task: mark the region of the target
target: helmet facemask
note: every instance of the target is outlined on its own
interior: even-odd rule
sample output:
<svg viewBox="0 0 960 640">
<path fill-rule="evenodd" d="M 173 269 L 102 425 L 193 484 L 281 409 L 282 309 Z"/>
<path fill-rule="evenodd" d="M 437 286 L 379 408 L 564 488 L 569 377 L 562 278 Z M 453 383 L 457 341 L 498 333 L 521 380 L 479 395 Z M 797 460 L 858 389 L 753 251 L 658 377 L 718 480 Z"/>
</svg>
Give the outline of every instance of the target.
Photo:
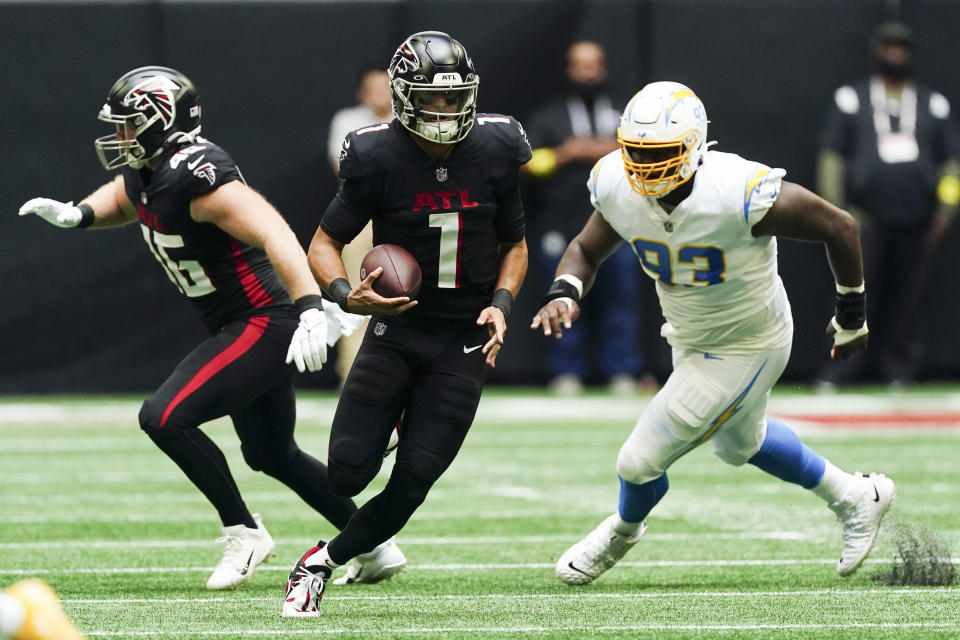
<svg viewBox="0 0 960 640">
<path fill-rule="evenodd" d="M 687 181 L 693 176 L 695 169 L 691 161 L 691 152 L 697 145 L 696 131 L 691 131 L 682 140 L 656 141 L 624 138 L 618 127 L 618 139 L 629 183 L 635 192 L 648 197 L 657 197 L 665 195 Z"/>
<path fill-rule="evenodd" d="M 391 86 L 394 96 L 394 107 L 398 118 L 405 127 L 429 141 L 445 144 L 451 144 L 463 140 L 472 128 L 475 119 L 478 79 L 475 77 L 467 82 L 438 85 L 419 83 L 411 83 L 399 78 L 395 80 Z"/>
<path fill-rule="evenodd" d="M 136 169 L 143 168 L 151 158 L 147 156 L 147 152 L 138 140 L 141 135 L 154 124 L 158 116 L 148 119 L 143 113 L 121 114 L 113 114 L 109 104 L 104 104 L 98 115 L 99 120 L 116 125 L 117 133 L 95 139 L 95 147 L 100 161 L 107 170 L 114 170 L 128 165 Z M 112 158 L 106 155 L 111 152 L 113 153 Z M 159 152 L 157 147 L 153 155 Z"/>
<path fill-rule="evenodd" d="M 459 42 L 442 32 L 426 31 L 410 35 L 396 51 L 388 68 L 394 113 L 399 121 L 406 129 L 427 141 L 443 144 L 453 144 L 465 139 L 471 130 L 475 119 L 479 78 L 468 54 Z"/>
<path fill-rule="evenodd" d="M 679 83 L 662 81 L 648 84 L 630 100 L 623 113 L 617 135 L 626 174 L 632 189 L 638 194 L 649 197 L 662 197 L 691 179 L 704 158 L 707 148 L 707 117 L 703 104 L 689 88 Z"/>
</svg>

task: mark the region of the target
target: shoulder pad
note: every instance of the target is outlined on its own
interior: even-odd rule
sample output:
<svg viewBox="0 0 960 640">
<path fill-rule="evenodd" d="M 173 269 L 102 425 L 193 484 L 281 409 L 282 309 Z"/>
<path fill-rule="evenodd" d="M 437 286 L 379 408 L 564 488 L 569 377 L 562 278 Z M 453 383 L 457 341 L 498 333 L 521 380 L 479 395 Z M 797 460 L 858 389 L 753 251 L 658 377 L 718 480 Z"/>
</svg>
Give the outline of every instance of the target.
<svg viewBox="0 0 960 640">
<path fill-rule="evenodd" d="M 507 149 L 511 157 L 519 163 L 523 164 L 530 160 L 532 152 L 526 132 L 520 123 L 514 118 L 510 116 L 497 114 L 477 114 L 476 119 L 476 125 L 485 138 L 498 141 Z"/>
<path fill-rule="evenodd" d="M 235 174 L 239 176 L 239 171 L 231 157 L 219 146 L 208 140 L 199 138 L 196 142 L 180 149 L 171 156 L 167 163 L 176 176 L 175 181 L 190 182 L 190 176 L 210 187 L 215 185 L 227 176 Z M 192 187 L 188 188 L 193 191 Z"/>
<path fill-rule="evenodd" d="M 344 137 L 339 156 L 339 176 L 344 179 L 361 177 L 370 173 L 374 170 L 378 151 L 389 137 L 390 131 L 390 123 L 381 123 L 356 130 L 349 133 Z"/>
</svg>

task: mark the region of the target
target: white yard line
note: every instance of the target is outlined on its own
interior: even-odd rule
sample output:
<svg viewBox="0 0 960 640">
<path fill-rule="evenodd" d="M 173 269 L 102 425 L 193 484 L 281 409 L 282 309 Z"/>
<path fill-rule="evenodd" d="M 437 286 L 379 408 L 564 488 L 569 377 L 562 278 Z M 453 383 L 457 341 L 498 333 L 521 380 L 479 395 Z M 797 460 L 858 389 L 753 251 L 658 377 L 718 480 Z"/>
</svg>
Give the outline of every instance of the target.
<svg viewBox="0 0 960 640">
<path fill-rule="evenodd" d="M 408 634 L 412 635 L 458 633 L 540 633 L 558 631 L 581 631 L 588 632 L 605 631 L 616 632 L 639 631 L 701 631 L 706 632 L 727 631 L 825 630 L 858 628 L 870 629 L 960 629 L 960 623 L 949 622 L 923 621 L 899 623 L 863 623 L 849 622 L 838 624 L 805 623 L 801 624 L 752 624 L 680 625 L 651 624 L 637 625 L 598 625 L 518 626 L 395 628 L 387 629 L 331 629 L 318 626 L 310 629 L 237 630 L 225 631 L 117 631 L 91 631 L 86 634 L 91 637 L 186 636 L 190 637 L 205 636 L 265 636 L 278 638 L 290 636 L 308 636 L 358 634 Z"/>
<path fill-rule="evenodd" d="M 620 398 L 597 396 L 570 398 L 554 398 L 540 393 L 527 396 L 505 397 L 488 397 L 481 401 L 477 416 L 478 421 L 544 423 L 558 420 L 575 421 L 593 420 L 600 415 L 606 420 L 634 421 L 649 401 L 650 397 Z M 850 394 L 824 395 L 778 395 L 775 391 L 770 402 L 770 413 L 799 414 L 885 414 L 909 412 L 932 413 L 960 411 L 960 393 L 866 395 Z M 142 400 L 138 399 L 92 402 L 70 399 L 52 401 L 26 401 L 0 402 L 0 425 L 35 424 L 45 423 L 66 426 L 94 427 L 108 422 L 127 423 L 136 428 L 136 417 Z M 336 398 L 322 399 L 299 398 L 297 404 L 299 420 L 330 424 L 336 407 Z"/>
<path fill-rule="evenodd" d="M 766 566 L 831 565 L 836 564 L 836 558 L 822 559 L 781 559 L 654 561 L 620 562 L 617 566 L 640 568 L 671 567 L 733 567 Z M 189 567 L 121 567 L 85 568 L 56 568 L 0 569 L 0 575 L 62 575 L 83 574 L 106 575 L 133 574 L 154 574 L 212 572 L 213 566 Z M 450 571 L 473 570 L 482 571 L 520 569 L 553 569 L 554 563 L 461 563 L 439 564 L 413 564 L 408 567 L 413 571 Z M 261 566 L 257 568 L 259 572 L 289 572 L 289 566 Z M 865 564 L 890 564 L 888 559 L 866 559 Z M 960 563 L 960 559 L 952 559 L 955 564 Z"/>
<path fill-rule="evenodd" d="M 184 540 L 85 540 L 81 539 L 58 541 L 32 542 L 0 542 L 0 550 L 40 550 L 61 548 L 65 546 L 114 550 L 152 548 L 192 548 L 215 547 L 216 543 L 212 538 Z M 399 537 L 396 542 L 402 546 L 487 545 L 494 544 L 532 544 L 548 542 L 575 542 L 578 534 L 531 536 L 461 536 L 439 537 Z M 730 540 L 775 540 L 816 541 L 820 539 L 805 532 L 791 531 L 708 532 L 699 533 L 648 533 L 643 537 L 647 540 L 677 541 Z M 281 545 L 292 545 L 303 544 L 308 538 L 286 538 L 274 537 L 274 543 Z M 940 531 L 941 534 L 958 533 Z"/>
<path fill-rule="evenodd" d="M 860 597 L 867 595 L 912 595 L 951 594 L 960 592 L 957 587 L 926 587 L 922 588 L 878 589 L 828 589 L 777 591 L 697 591 L 675 592 L 589 593 L 575 592 L 551 594 L 438 594 L 390 596 L 392 595 L 325 596 L 323 601 L 402 601 L 517 600 L 538 600 L 642 599 L 685 598 L 789 597 L 806 596 L 843 596 Z M 105 599 L 62 599 L 63 603 L 88 605 L 129 604 L 193 604 L 226 603 L 245 604 L 255 602 L 277 602 L 279 597 L 199 597 L 195 598 L 127 598 Z"/>
</svg>

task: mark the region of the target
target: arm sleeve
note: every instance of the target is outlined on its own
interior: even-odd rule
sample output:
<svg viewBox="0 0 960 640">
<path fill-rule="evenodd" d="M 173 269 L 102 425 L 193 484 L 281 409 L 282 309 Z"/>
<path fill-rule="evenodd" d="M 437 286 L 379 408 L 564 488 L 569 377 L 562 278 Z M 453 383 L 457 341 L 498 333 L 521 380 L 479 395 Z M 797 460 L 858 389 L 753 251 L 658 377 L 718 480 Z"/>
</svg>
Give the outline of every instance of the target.
<svg viewBox="0 0 960 640">
<path fill-rule="evenodd" d="M 498 205 L 495 222 L 498 241 L 511 243 L 518 242 L 524 238 L 525 232 L 525 219 L 519 185 L 518 173 L 515 169 L 511 175 L 505 178 L 498 199 Z"/>
<path fill-rule="evenodd" d="M 368 191 L 356 180 L 346 180 L 323 214 L 320 223 L 320 228 L 329 236 L 335 240 L 344 244 L 351 242 L 360 232 L 371 218 L 374 208 L 370 206 Z"/>
</svg>

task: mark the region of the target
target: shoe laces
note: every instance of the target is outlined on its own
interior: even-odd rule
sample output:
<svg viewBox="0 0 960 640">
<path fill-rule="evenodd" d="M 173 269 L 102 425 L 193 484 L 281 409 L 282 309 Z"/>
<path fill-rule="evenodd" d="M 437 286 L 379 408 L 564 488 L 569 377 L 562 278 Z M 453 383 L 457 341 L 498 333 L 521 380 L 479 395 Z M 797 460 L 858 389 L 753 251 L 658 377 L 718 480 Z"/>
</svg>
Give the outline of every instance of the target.
<svg viewBox="0 0 960 640">
<path fill-rule="evenodd" d="M 241 560 L 246 560 L 243 556 L 246 550 L 243 537 L 234 535 L 224 535 L 216 539 L 216 543 L 225 545 L 224 553 L 220 563 L 231 562 L 235 563 Z"/>
<path fill-rule="evenodd" d="M 594 563 L 610 564 L 614 563 L 618 560 L 612 552 L 611 545 L 618 534 L 604 524 L 592 535 L 588 536 L 584 542 L 586 549 L 594 559 Z"/>
</svg>

